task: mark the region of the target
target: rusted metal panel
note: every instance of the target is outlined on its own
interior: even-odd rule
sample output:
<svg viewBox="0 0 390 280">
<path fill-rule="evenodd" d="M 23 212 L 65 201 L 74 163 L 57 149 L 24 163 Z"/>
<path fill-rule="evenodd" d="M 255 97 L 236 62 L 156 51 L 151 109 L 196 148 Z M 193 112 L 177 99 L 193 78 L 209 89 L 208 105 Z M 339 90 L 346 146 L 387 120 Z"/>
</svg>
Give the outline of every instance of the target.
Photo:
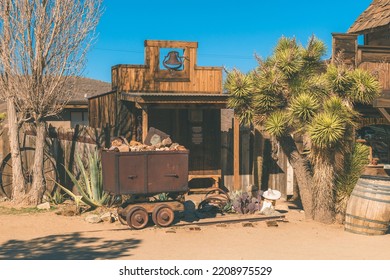
<svg viewBox="0 0 390 280">
<path fill-rule="evenodd" d="M 188 192 L 188 153 L 172 153 L 168 152 L 164 153 L 156 152 L 148 155 L 148 178 L 147 191 L 150 193 L 173 192 Z"/>
<path fill-rule="evenodd" d="M 134 193 L 138 194 L 147 193 L 147 169 L 146 171 L 147 165 L 146 159 L 147 155 L 138 153 L 131 155 L 128 154 L 124 155 L 118 154 L 117 159 L 117 166 L 116 175 L 119 181 L 119 193 L 124 194 L 130 194 Z"/>
<path fill-rule="evenodd" d="M 184 193 L 188 191 L 188 151 L 169 151 L 165 152 L 161 151 L 127 152 L 129 153 L 112 152 L 102 151 L 103 184 L 104 190 L 111 193 L 124 194 L 151 195 L 161 193 Z"/>
</svg>

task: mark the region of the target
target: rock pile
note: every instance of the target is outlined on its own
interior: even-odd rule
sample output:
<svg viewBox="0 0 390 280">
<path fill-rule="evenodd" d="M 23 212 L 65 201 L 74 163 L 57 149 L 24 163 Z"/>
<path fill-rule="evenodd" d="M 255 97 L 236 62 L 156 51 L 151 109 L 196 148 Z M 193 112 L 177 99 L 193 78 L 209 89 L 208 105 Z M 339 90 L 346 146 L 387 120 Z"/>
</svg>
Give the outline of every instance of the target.
<svg viewBox="0 0 390 280">
<path fill-rule="evenodd" d="M 173 142 L 170 137 L 165 138 L 159 142 L 149 145 L 143 144 L 139 142 L 135 141 L 130 141 L 130 143 L 123 137 L 115 137 L 111 142 L 111 146 L 108 151 L 124 152 L 128 152 L 151 151 L 183 151 L 188 150 L 183 146 Z"/>
</svg>

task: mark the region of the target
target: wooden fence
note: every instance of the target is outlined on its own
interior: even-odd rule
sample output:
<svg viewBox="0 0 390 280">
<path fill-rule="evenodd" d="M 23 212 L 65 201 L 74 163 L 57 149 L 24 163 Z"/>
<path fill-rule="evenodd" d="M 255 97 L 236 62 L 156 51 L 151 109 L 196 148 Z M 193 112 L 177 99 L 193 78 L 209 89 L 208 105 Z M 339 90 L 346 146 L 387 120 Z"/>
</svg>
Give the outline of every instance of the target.
<svg viewBox="0 0 390 280">
<path fill-rule="evenodd" d="M 109 144 L 109 136 L 106 135 L 99 129 L 81 126 L 77 126 L 73 129 L 67 129 L 50 127 L 48 130 L 48 136 L 46 140 L 44 164 L 44 172 L 47 183 L 47 187 L 49 191 L 53 190 L 57 182 L 71 189 L 73 185 L 65 169 L 70 170 L 73 174 L 77 176 L 79 172 L 75 163 L 76 156 L 80 156 L 81 159 L 87 159 L 89 154 L 96 149 L 103 148 Z M 12 165 L 8 135 L 8 129 L 4 127 L 0 139 L 0 157 L 2 161 L 0 167 L 0 180 L 1 185 L 0 192 L 0 196 L 10 195 L 12 188 Z M 21 131 L 20 137 L 21 153 L 25 178 L 27 183 L 31 183 L 31 175 L 32 166 L 35 150 L 35 130 L 30 126 L 26 124 Z"/>
</svg>

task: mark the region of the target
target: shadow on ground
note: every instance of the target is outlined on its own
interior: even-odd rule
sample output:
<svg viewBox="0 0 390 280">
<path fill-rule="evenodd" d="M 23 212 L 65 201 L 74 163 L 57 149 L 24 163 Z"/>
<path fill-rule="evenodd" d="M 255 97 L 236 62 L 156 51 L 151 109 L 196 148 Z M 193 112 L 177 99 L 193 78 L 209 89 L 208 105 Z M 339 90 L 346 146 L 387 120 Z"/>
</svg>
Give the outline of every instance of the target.
<svg viewBox="0 0 390 280">
<path fill-rule="evenodd" d="M 60 235 L 53 235 L 27 240 L 10 240 L 0 245 L 0 259 L 15 260 L 84 260 L 107 259 L 115 259 L 122 257 L 131 256 L 131 251 L 139 246 L 142 241 L 137 239 L 115 240 L 105 240 L 95 237 L 83 237 L 81 233 L 76 233 Z"/>
</svg>

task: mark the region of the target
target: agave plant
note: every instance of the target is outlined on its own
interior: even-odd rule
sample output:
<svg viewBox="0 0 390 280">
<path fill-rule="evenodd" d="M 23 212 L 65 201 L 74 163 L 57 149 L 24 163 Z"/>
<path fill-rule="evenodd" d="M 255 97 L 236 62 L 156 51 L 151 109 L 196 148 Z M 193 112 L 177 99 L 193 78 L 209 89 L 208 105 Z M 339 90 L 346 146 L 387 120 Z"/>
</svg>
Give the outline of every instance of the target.
<svg viewBox="0 0 390 280">
<path fill-rule="evenodd" d="M 76 204 L 80 201 L 94 208 L 99 207 L 104 205 L 108 202 L 109 198 L 109 194 L 103 190 L 102 171 L 100 157 L 99 152 L 96 150 L 88 156 L 88 164 L 86 168 L 78 153 L 75 158 L 76 166 L 80 172 L 80 177 L 78 180 L 76 177 L 71 171 L 65 168 L 68 175 L 79 192 L 80 196 L 73 193 L 61 185 L 62 184 L 57 183 L 64 191 L 75 199 Z"/>
</svg>

